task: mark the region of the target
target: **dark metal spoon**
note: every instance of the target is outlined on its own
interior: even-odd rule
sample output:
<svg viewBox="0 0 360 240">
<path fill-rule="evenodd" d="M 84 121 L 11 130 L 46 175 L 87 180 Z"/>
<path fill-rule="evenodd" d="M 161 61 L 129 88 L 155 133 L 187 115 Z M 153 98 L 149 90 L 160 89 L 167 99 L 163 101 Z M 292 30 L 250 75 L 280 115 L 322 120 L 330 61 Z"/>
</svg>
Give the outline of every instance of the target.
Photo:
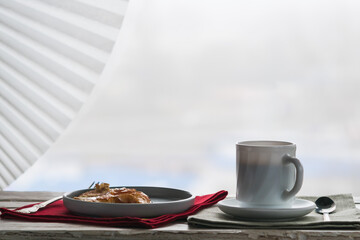
<svg viewBox="0 0 360 240">
<path fill-rule="evenodd" d="M 323 196 L 323 197 L 318 198 L 315 202 L 316 206 L 316 212 L 323 214 L 324 221 L 330 221 L 329 213 L 333 212 L 336 208 L 336 204 L 335 203 L 331 198 Z"/>
</svg>

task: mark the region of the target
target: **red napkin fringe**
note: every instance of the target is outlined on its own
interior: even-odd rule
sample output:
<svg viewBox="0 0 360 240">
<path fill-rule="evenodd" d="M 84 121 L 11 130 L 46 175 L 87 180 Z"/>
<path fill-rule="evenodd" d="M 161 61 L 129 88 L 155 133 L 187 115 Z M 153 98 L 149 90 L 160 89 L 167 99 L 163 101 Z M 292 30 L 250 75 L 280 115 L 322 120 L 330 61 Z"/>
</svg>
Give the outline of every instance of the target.
<svg viewBox="0 0 360 240">
<path fill-rule="evenodd" d="M 211 206 L 224 199 L 229 192 L 223 190 L 216 193 L 195 197 L 194 205 L 189 209 L 184 212 L 175 214 L 169 214 L 151 218 L 125 217 L 119 217 L 99 218 L 73 215 L 65 207 L 62 200 L 59 200 L 51 204 L 35 213 L 29 214 L 19 213 L 9 209 L 4 208 L 0 208 L 1 218 L 41 222 L 57 222 L 72 223 L 91 224 L 104 226 L 127 227 L 152 228 L 156 228 L 177 220 L 185 220 L 190 215 L 192 215 L 204 208 Z M 28 207 L 35 204 L 24 206 L 17 209 Z"/>
</svg>

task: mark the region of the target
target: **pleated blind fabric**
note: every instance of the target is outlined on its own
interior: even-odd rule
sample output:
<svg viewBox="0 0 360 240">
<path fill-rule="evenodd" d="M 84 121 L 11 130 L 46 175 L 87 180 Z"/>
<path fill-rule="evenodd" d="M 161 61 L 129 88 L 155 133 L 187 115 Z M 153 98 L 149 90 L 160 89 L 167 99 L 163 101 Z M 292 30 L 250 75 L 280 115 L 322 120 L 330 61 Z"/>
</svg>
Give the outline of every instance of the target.
<svg viewBox="0 0 360 240">
<path fill-rule="evenodd" d="M 115 42 L 124 17 L 128 2 L 123 0 L 0 0 L 0 189 L 6 187 L 18 177 L 42 155 L 59 136 L 75 116 L 90 93 L 105 66 Z"/>
</svg>

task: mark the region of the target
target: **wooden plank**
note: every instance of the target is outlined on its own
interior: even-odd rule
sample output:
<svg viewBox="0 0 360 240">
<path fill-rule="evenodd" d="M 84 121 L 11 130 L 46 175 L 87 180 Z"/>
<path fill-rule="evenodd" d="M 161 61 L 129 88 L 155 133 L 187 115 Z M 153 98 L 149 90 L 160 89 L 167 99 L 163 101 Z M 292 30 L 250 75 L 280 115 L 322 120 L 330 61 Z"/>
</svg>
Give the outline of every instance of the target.
<svg viewBox="0 0 360 240">
<path fill-rule="evenodd" d="M 120 228 L 105 227 L 92 225 L 79 224 L 71 223 L 66 223 L 44 222 L 28 222 L 19 220 L 15 220 L 1 219 L 0 222 L 0 232 L 7 231 L 5 232 L 12 231 L 20 231 L 18 230 L 30 232 L 47 231 L 51 231 L 62 230 L 60 231 L 68 230 L 66 231 L 75 230 L 97 230 L 101 231 L 106 230 L 115 230 Z"/>
<path fill-rule="evenodd" d="M 343 231 L 297 230 L 254 230 L 222 229 L 189 228 L 184 224 L 175 224 L 169 227 L 150 230 L 146 229 L 117 228 L 80 226 L 74 224 L 71 228 L 70 224 L 44 224 L 34 227 L 30 227 L 26 224 L 13 224 L 14 229 L 0 230 L 0 238 L 5 240 L 10 239 L 67 239 L 127 239 L 131 240 L 148 239 L 154 239 L 158 240 L 167 239 L 191 239 L 195 240 L 204 239 L 235 239 L 239 240 L 248 239 L 257 239 L 261 240 L 266 239 L 274 240 L 285 239 L 306 239 L 310 240 L 315 239 L 328 239 L 332 240 L 339 239 L 353 239 L 360 235 L 358 231 Z"/>
<path fill-rule="evenodd" d="M 0 201 L 32 201 L 36 202 L 45 201 L 54 197 L 63 195 L 65 193 L 61 192 L 53 192 L 33 191 L 24 192 L 16 191 L 0 191 Z"/>
<path fill-rule="evenodd" d="M 39 202 L 37 201 L 0 201 L 0 207 L 2 208 L 6 208 L 11 209 L 16 208 L 27 205 Z"/>
<path fill-rule="evenodd" d="M 0 240 L 27 239 L 62 239 L 66 240 L 83 238 L 84 239 L 127 239 L 131 240 L 148 239 L 175 239 L 191 239 L 195 240 L 204 239 L 235 239 L 239 240 L 248 239 L 268 239 L 272 240 L 285 239 L 328 239 L 332 240 L 339 239 L 357 239 L 360 235 L 360 231 L 336 230 L 273 230 L 219 229 L 208 228 L 189 226 L 183 220 L 160 228 L 154 229 L 121 228 L 113 227 L 105 227 L 88 225 L 60 223 L 32 222 L 28 222 L 16 220 L 0 219 Z M 35 202 L 46 200 L 56 196 L 62 195 L 62 193 L 48 192 L 0 192 L 0 206 L 11 207 L 16 207 L 31 203 L 36 199 Z"/>
</svg>

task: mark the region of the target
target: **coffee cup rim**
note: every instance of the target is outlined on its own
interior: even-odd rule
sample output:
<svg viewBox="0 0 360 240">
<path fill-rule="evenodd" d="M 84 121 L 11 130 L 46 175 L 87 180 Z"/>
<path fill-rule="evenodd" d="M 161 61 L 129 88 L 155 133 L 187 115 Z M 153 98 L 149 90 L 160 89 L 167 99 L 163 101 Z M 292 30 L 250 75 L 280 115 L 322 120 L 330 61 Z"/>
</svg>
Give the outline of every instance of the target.
<svg viewBox="0 0 360 240">
<path fill-rule="evenodd" d="M 248 141 L 245 141 L 237 142 L 237 146 L 247 147 L 260 148 L 273 148 L 286 147 L 295 146 L 295 144 L 287 141 L 269 140 L 252 140 Z"/>
</svg>

